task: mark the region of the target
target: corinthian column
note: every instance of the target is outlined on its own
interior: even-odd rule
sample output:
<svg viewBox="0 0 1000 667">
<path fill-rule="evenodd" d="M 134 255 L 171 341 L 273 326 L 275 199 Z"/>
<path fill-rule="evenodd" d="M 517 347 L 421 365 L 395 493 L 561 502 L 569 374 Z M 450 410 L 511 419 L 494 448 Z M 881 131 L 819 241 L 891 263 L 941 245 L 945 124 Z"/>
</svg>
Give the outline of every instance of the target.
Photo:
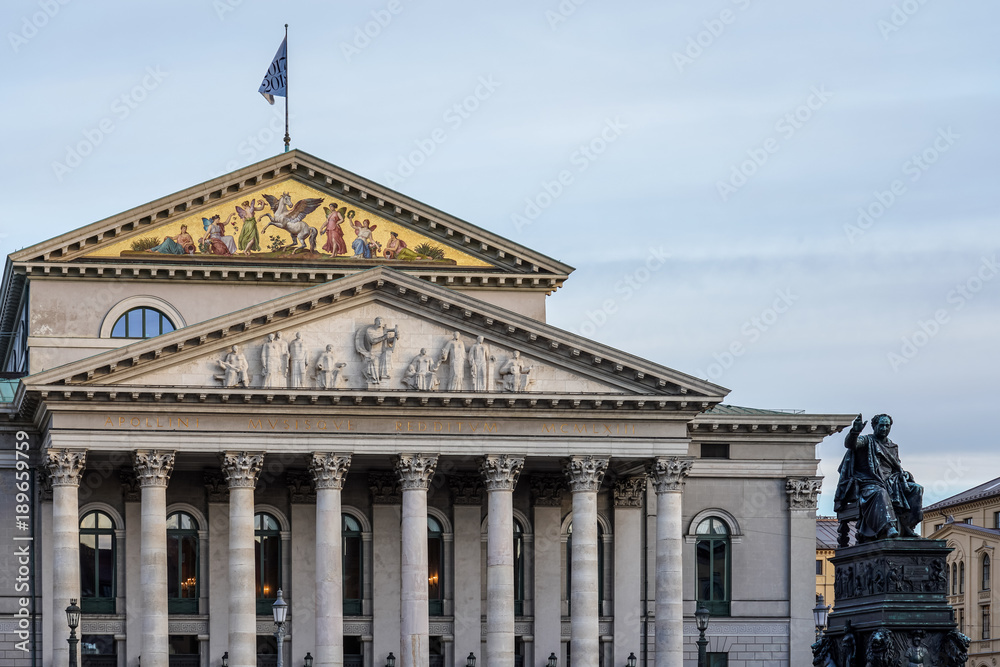
<svg viewBox="0 0 1000 667">
<path fill-rule="evenodd" d="M 597 496 L 609 461 L 609 457 L 577 456 L 566 461 L 564 469 L 569 489 L 572 494 L 572 542 L 571 565 L 571 654 L 574 667 L 598 667 L 600 647 L 599 622 L 599 585 L 597 511 Z"/>
<path fill-rule="evenodd" d="M 488 496 L 487 592 L 487 632 L 486 665 L 514 665 L 514 577 L 512 492 L 524 463 L 524 457 L 515 457 L 504 455 L 486 455 L 480 463 L 480 471 Z"/>
<path fill-rule="evenodd" d="M 140 509 L 141 528 L 140 533 L 140 579 L 142 591 L 142 655 L 150 667 L 168 667 L 169 657 L 168 632 L 166 520 L 166 490 L 173 467 L 175 455 L 174 451 L 136 450 L 133 454 L 134 469 L 141 490 Z"/>
<path fill-rule="evenodd" d="M 229 451 L 222 454 L 222 469 L 228 482 L 229 494 L 229 667 L 256 667 L 256 624 L 254 522 L 254 489 L 263 461 L 264 453 Z"/>
<path fill-rule="evenodd" d="M 815 630 L 811 604 L 813 600 L 815 576 L 812 563 L 815 550 L 815 520 L 818 496 L 821 492 L 822 478 L 812 477 L 792 477 L 786 479 L 786 492 L 789 504 L 789 566 L 790 664 L 808 664 L 810 652 L 810 639 Z"/>
<path fill-rule="evenodd" d="M 401 549 L 400 638 L 400 667 L 429 667 L 428 563 L 427 542 L 427 503 L 426 492 L 437 465 L 437 455 L 401 454 L 396 459 L 395 467 L 402 493 Z"/>
<path fill-rule="evenodd" d="M 351 463 L 351 454 L 313 453 L 310 467 L 316 489 L 316 591 L 315 614 L 316 624 L 315 647 L 315 664 L 319 667 L 341 667 L 343 663 L 343 590 L 341 490 Z"/>
<path fill-rule="evenodd" d="M 69 662 L 66 622 L 64 610 L 69 606 L 71 599 L 80 599 L 79 523 L 78 488 L 86 461 L 86 450 L 48 449 L 47 454 L 47 464 L 52 487 L 53 501 L 53 572 L 53 617 L 51 623 L 53 639 L 53 665 L 65 665 Z"/>
<path fill-rule="evenodd" d="M 683 599 L 682 576 L 682 495 L 684 480 L 689 473 L 692 463 L 691 459 L 672 457 L 658 457 L 650 466 L 648 472 L 657 496 L 656 527 L 655 667 L 683 667 Z"/>
</svg>

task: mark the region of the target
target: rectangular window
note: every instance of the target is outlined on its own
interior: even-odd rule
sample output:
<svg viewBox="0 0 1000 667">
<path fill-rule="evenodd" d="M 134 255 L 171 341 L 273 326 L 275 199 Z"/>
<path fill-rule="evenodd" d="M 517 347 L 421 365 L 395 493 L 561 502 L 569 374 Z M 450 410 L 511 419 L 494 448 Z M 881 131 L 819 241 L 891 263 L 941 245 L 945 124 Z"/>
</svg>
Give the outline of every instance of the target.
<svg viewBox="0 0 1000 667">
<path fill-rule="evenodd" d="M 962 520 L 963 523 L 971 525 L 973 522 L 973 521 L 972 517 L 967 517 Z"/>
<path fill-rule="evenodd" d="M 964 634 L 965 629 L 964 626 L 964 609 L 960 608 L 958 611 L 958 616 L 957 623 L 959 632 Z"/>
<path fill-rule="evenodd" d="M 816 575 L 822 575 L 823 573 L 823 560 L 821 559 L 817 559 L 816 562 Z"/>
<path fill-rule="evenodd" d="M 991 635 L 990 630 L 990 607 L 985 605 L 982 609 L 982 640 L 989 640 Z"/>
<path fill-rule="evenodd" d="M 703 443 L 701 446 L 701 458 L 730 459 L 730 445 L 726 443 Z"/>
<path fill-rule="evenodd" d="M 944 525 L 945 524 L 935 524 L 934 531 L 936 532 L 942 529 Z"/>
<path fill-rule="evenodd" d="M 728 654 L 721 652 L 710 652 L 706 654 L 708 667 L 728 667 Z"/>
<path fill-rule="evenodd" d="M 994 512 L 993 517 L 994 529 L 1000 530 L 1000 511 L 996 512 Z"/>
</svg>

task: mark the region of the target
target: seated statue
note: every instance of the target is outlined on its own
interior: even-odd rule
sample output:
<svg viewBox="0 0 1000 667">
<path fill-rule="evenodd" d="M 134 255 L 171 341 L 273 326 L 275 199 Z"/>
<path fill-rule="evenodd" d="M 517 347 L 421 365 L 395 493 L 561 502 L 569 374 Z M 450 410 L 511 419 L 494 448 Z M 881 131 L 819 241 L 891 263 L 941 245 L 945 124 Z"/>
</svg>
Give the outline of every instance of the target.
<svg viewBox="0 0 1000 667">
<path fill-rule="evenodd" d="M 847 451 L 839 468 L 840 478 L 834 500 L 834 509 L 842 519 L 841 536 L 846 536 L 844 515 L 854 506 L 858 507 L 856 534 L 858 543 L 884 538 L 917 537 L 916 528 L 922 519 L 922 497 L 923 487 L 915 483 L 910 473 L 902 469 L 898 453 L 898 446 L 888 438 L 892 423 L 890 415 L 880 414 L 872 419 L 873 435 L 860 435 L 866 424 L 858 414 L 844 441 Z"/>
</svg>

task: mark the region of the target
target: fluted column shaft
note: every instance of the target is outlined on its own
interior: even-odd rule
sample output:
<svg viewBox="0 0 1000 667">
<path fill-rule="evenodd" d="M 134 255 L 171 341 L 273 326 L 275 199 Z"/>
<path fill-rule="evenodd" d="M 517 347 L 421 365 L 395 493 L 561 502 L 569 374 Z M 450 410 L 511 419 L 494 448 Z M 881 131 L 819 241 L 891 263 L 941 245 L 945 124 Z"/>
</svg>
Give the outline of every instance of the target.
<svg viewBox="0 0 1000 667">
<path fill-rule="evenodd" d="M 657 502 L 656 537 L 656 552 L 655 651 L 655 667 L 683 667 L 683 607 L 682 564 L 682 494 L 684 481 L 690 470 L 692 463 L 690 459 L 660 457 L 655 460 L 648 471 L 656 492 Z"/>
<path fill-rule="evenodd" d="M 80 599 L 79 525 L 80 521 L 78 491 L 86 460 L 86 450 L 50 449 L 47 453 L 47 461 L 53 492 L 53 573 L 53 617 L 51 621 L 53 636 L 53 665 L 67 665 L 69 661 L 67 638 L 68 632 L 64 610 L 69 606 L 71 599 Z"/>
<path fill-rule="evenodd" d="M 397 456 L 395 467 L 402 491 L 400 621 L 400 651 L 399 662 L 402 667 L 428 667 L 429 663 L 428 557 L 427 546 L 427 490 L 437 464 L 437 456 L 407 455 Z"/>
<path fill-rule="evenodd" d="M 310 467 L 316 491 L 316 592 L 315 615 L 316 623 L 314 664 L 318 667 L 343 667 L 343 612 L 342 515 L 341 490 L 351 463 L 351 454 L 313 453 Z"/>
<path fill-rule="evenodd" d="M 524 458 L 505 455 L 490 455 L 483 458 L 480 469 L 488 496 L 487 571 L 487 632 L 486 667 L 514 664 L 514 566 L 513 543 L 513 518 L 512 493 L 524 463 Z"/>
<path fill-rule="evenodd" d="M 597 496 L 609 461 L 607 457 L 582 456 L 569 458 L 564 467 L 569 489 L 572 494 L 572 508 L 573 514 L 571 563 L 572 567 L 570 604 L 571 628 L 570 648 L 574 667 L 598 667 L 600 648 L 599 619 L 599 582 L 597 508 Z"/>
<path fill-rule="evenodd" d="M 222 469 L 227 479 L 229 492 L 229 667 L 256 667 L 256 619 L 254 517 L 254 489 L 263 461 L 263 454 L 252 452 L 225 452 L 222 457 Z"/>
<path fill-rule="evenodd" d="M 174 451 L 138 450 L 133 453 L 134 468 L 141 492 L 140 505 L 140 574 L 142 605 L 142 656 L 146 667 L 168 667 L 169 659 L 168 628 L 168 602 L 166 524 L 166 490 L 174 463 Z"/>
</svg>

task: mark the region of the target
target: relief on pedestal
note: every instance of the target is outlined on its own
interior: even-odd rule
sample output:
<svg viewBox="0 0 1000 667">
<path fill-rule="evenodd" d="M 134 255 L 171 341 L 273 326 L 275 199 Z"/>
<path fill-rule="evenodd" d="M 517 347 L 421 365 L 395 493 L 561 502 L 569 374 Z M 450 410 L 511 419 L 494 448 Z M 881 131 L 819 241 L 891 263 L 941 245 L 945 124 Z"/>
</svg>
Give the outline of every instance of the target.
<svg viewBox="0 0 1000 667">
<path fill-rule="evenodd" d="M 86 463 L 87 450 L 50 449 L 46 451 L 47 465 L 52 486 L 78 486 Z"/>
<path fill-rule="evenodd" d="M 617 479 L 613 486 L 614 507 L 621 507 L 642 508 L 647 486 L 647 476 L 634 476 Z"/>
<path fill-rule="evenodd" d="M 222 453 L 222 470 L 228 483 L 229 488 L 254 488 L 262 466 L 264 454 L 247 452 L 230 451 Z"/>
<path fill-rule="evenodd" d="M 789 508 L 793 510 L 814 510 L 817 506 L 818 495 L 821 493 L 822 481 L 820 478 L 804 477 L 806 478 L 788 478 L 786 481 L 786 492 L 789 503 Z"/>
<path fill-rule="evenodd" d="M 314 453 L 311 460 L 310 467 L 316 489 L 342 489 L 352 459 L 350 454 L 328 453 Z"/>
<path fill-rule="evenodd" d="M 524 464 L 524 457 L 516 457 L 502 454 L 500 455 L 485 455 L 481 461 L 479 470 L 485 484 L 487 491 L 500 490 L 513 490 Z"/>
<path fill-rule="evenodd" d="M 682 491 L 685 479 L 690 472 L 693 463 L 691 458 L 671 457 L 657 457 L 649 466 L 647 471 L 657 494 L 678 491 Z"/>
<path fill-rule="evenodd" d="M 401 454 L 396 457 L 395 470 L 399 480 L 401 489 L 406 490 L 412 489 L 423 490 L 427 489 L 436 469 L 438 459 L 437 455 Z"/>
<path fill-rule="evenodd" d="M 609 461 L 609 457 L 581 456 L 574 456 L 564 462 L 564 473 L 571 493 L 582 492 L 596 492 L 600 489 Z"/>
<path fill-rule="evenodd" d="M 866 560 L 837 565 L 835 571 L 834 592 L 837 600 L 843 600 L 886 593 L 927 593 L 944 594 L 947 590 L 947 568 L 943 558 L 924 556 L 913 556 L 900 555 L 892 557 L 879 557 Z"/>
<path fill-rule="evenodd" d="M 135 450 L 133 454 L 134 470 L 139 483 L 140 487 L 167 487 L 174 464 L 175 452 L 159 450 Z"/>
<path fill-rule="evenodd" d="M 564 475 L 556 474 L 535 473 L 529 476 L 529 486 L 531 494 L 532 504 L 536 506 L 558 507 L 562 505 L 563 494 L 566 488 Z"/>
</svg>

